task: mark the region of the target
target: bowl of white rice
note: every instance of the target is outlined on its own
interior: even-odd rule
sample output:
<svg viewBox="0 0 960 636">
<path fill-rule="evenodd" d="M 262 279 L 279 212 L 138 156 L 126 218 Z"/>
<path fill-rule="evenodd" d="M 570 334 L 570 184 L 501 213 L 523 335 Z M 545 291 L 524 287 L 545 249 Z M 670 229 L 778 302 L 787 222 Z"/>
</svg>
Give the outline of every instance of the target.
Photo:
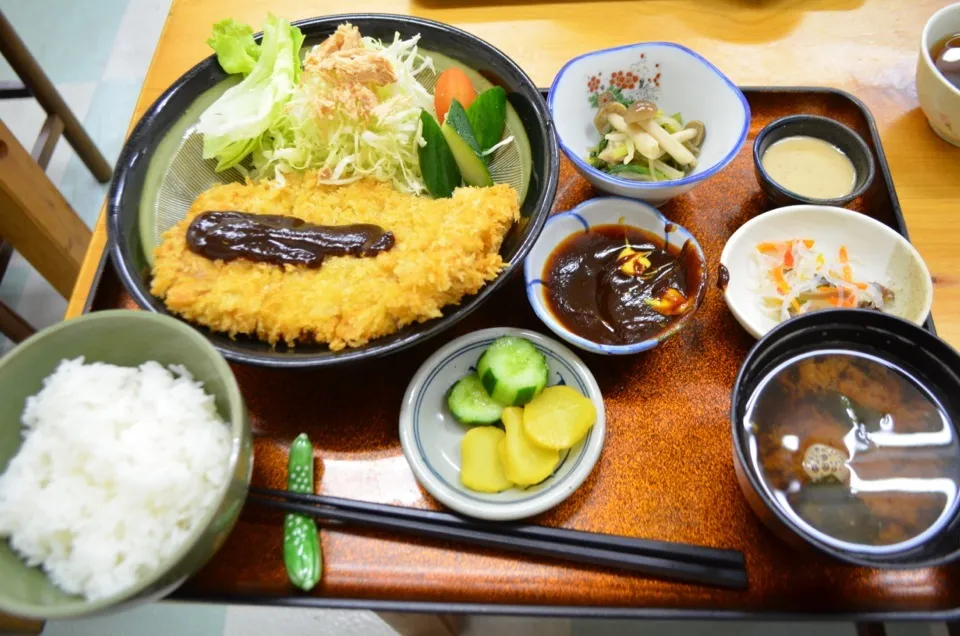
<svg viewBox="0 0 960 636">
<path fill-rule="evenodd" d="M 252 467 L 252 445 L 246 409 L 231 369 L 205 337 L 181 321 L 153 313 L 123 310 L 98 312 L 53 326 L 33 336 L 0 359 L 0 612 L 40 619 L 75 617 L 165 596 L 200 568 L 225 541 L 243 506 Z"/>
</svg>

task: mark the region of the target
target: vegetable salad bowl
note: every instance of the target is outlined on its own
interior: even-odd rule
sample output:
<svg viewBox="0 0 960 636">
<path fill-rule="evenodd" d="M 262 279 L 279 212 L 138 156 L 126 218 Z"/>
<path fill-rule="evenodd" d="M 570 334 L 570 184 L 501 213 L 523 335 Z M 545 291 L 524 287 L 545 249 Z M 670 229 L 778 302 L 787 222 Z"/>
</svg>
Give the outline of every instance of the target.
<svg viewBox="0 0 960 636">
<path fill-rule="evenodd" d="M 235 337 L 196 326 L 225 357 L 234 362 L 285 368 L 327 366 L 377 357 L 413 346 L 447 329 L 472 312 L 506 281 L 531 249 L 546 220 L 556 191 L 559 167 L 556 139 L 545 103 L 536 86 L 518 66 L 498 49 L 466 32 L 441 23 L 405 16 L 373 14 L 352 14 L 309 19 L 293 23 L 304 33 L 304 48 L 321 43 L 343 23 L 354 24 L 363 35 L 389 42 L 398 34 L 404 40 L 420 34 L 420 51 L 432 57 L 437 72 L 456 65 L 464 71 L 479 91 L 496 83 L 507 93 L 506 131 L 517 140 L 505 158 L 491 160 L 490 169 L 494 182 L 513 185 L 521 197 L 520 218 L 505 237 L 499 252 L 507 266 L 476 294 L 444 309 L 440 317 L 407 326 L 362 347 L 332 351 L 326 345 L 303 342 L 294 347 L 270 344 L 241 334 Z M 163 314 L 170 314 L 163 302 L 149 293 L 154 250 L 164 232 L 182 219 L 198 195 L 215 184 L 243 180 L 243 174 L 234 168 L 216 173 L 216 161 L 202 159 L 203 138 L 195 132 L 199 115 L 239 79 L 224 72 L 215 56 L 209 56 L 182 76 L 150 107 L 134 129 L 120 155 L 107 204 L 110 256 L 126 289 L 141 308 Z M 416 79 L 429 89 L 437 76 Z"/>
<path fill-rule="evenodd" d="M 700 55 L 680 45 L 662 42 L 648 42 L 592 52 L 575 58 L 562 67 L 551 87 L 548 102 L 561 147 L 579 172 L 598 190 L 643 201 L 658 206 L 691 190 L 717 173 L 732 161 L 744 143 L 749 129 L 750 108 L 742 92 L 718 69 Z M 677 180 L 650 182 L 633 180 L 609 174 L 591 166 L 587 160 L 590 150 L 602 140 L 593 122 L 599 108 L 611 101 L 632 102 L 638 100 L 652 100 L 667 115 L 680 114 L 685 121 L 699 121 L 704 124 L 705 134 L 696 165 L 689 174 Z"/>
</svg>

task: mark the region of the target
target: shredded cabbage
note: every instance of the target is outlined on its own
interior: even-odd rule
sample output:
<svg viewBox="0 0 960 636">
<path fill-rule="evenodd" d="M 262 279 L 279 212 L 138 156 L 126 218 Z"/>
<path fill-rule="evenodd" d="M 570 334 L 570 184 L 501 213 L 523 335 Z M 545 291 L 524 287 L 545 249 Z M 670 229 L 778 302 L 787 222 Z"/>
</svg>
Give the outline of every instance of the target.
<svg viewBox="0 0 960 636">
<path fill-rule="evenodd" d="M 267 129 L 253 153 L 255 176 L 275 177 L 282 183 L 284 173 L 316 169 L 320 183 L 334 185 L 347 184 L 369 176 L 381 181 L 391 182 L 398 191 L 419 194 L 427 190 L 421 177 L 417 150 L 420 137 L 420 110 L 433 111 L 433 97 L 416 79 L 420 73 L 433 67 L 431 59 L 418 53 L 419 35 L 403 41 L 396 33 L 393 42 L 388 45 L 372 38 L 361 39 L 365 48 L 377 52 L 388 60 L 396 76 L 396 82 L 373 88 L 378 102 L 368 117 L 359 117 L 337 101 L 336 87 L 321 74 L 305 71 L 282 115 Z M 317 103 L 335 103 L 333 113 L 317 114 Z"/>
</svg>

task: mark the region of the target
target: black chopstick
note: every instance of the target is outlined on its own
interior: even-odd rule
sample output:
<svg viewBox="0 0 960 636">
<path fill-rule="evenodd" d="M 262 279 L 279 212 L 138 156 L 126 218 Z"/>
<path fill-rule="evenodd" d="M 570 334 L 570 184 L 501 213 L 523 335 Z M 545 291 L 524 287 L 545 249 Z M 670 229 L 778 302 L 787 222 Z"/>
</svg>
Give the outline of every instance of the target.
<svg viewBox="0 0 960 636">
<path fill-rule="evenodd" d="M 745 588 L 748 583 L 744 566 L 719 566 L 708 563 L 698 563 L 549 540 L 530 538 L 500 533 L 493 530 L 464 526 L 456 527 L 434 522 L 339 508 L 333 506 L 298 503 L 258 493 L 259 488 L 252 488 L 248 501 L 267 507 L 329 520 L 410 534 L 420 537 L 440 539 L 476 545 L 524 554 L 549 557 L 596 566 L 602 566 L 688 582 L 732 588 Z"/>
<path fill-rule="evenodd" d="M 283 499 L 301 503 L 325 506 L 366 513 L 392 516 L 405 519 L 494 532 L 506 535 L 574 544 L 694 563 L 708 564 L 734 568 L 744 568 L 745 562 L 742 551 L 733 550 L 575 530 L 509 522 L 494 523 L 470 519 L 449 513 L 367 502 L 336 497 L 286 491 L 254 486 L 250 486 L 250 492 L 258 495 Z"/>
</svg>

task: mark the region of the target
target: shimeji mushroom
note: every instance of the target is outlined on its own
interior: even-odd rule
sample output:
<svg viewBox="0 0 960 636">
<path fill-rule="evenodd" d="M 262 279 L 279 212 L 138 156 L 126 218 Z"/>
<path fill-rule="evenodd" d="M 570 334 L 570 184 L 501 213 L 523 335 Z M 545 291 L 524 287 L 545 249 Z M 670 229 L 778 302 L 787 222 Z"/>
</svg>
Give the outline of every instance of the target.
<svg viewBox="0 0 960 636">
<path fill-rule="evenodd" d="M 635 126 L 627 123 L 624 118 L 624 114 L 620 112 L 612 111 L 607 113 L 607 119 L 614 129 L 623 133 L 631 140 L 637 152 L 647 158 L 654 159 L 660 155 L 660 147 L 656 140 L 651 136 Z M 621 108 L 626 109 L 621 103 Z"/>
<path fill-rule="evenodd" d="M 620 145 L 606 154 L 613 162 L 629 163 L 633 158 L 633 151 L 652 161 L 660 159 L 664 153 L 668 154 L 682 166 L 695 166 L 696 160 L 695 153 L 704 136 L 705 129 L 701 121 L 692 121 L 683 129 L 672 134 L 661 126 L 657 121 L 659 111 L 657 105 L 647 100 L 638 100 L 628 107 L 618 102 L 610 102 L 602 106 L 597 112 L 594 122 L 596 128 L 607 140 L 626 144 L 626 153 Z M 671 178 L 679 178 L 677 170 L 668 166 L 662 172 Z M 611 128 L 624 136 L 610 132 Z"/>
<path fill-rule="evenodd" d="M 607 116 L 612 113 L 621 115 L 626 112 L 626 106 L 618 102 L 613 101 L 607 103 L 600 107 L 595 117 L 594 122 L 596 128 L 601 135 L 603 135 L 610 131 L 612 125 Z"/>
<path fill-rule="evenodd" d="M 700 150 L 705 134 L 705 126 L 702 122 L 694 120 L 688 123 L 683 131 L 674 136 L 679 140 L 678 135 L 688 133 L 692 130 L 693 136 L 688 139 L 682 141 L 683 145 L 696 156 L 699 156 Z"/>
<path fill-rule="evenodd" d="M 656 120 L 658 109 L 656 105 L 646 100 L 639 100 L 631 105 L 624 117 L 624 121 L 640 127 L 656 140 L 660 147 L 682 166 L 695 165 L 696 159 L 692 153 L 683 145 L 682 141 L 678 140 L 660 125 Z M 677 135 L 684 134 L 681 130 Z"/>
</svg>

